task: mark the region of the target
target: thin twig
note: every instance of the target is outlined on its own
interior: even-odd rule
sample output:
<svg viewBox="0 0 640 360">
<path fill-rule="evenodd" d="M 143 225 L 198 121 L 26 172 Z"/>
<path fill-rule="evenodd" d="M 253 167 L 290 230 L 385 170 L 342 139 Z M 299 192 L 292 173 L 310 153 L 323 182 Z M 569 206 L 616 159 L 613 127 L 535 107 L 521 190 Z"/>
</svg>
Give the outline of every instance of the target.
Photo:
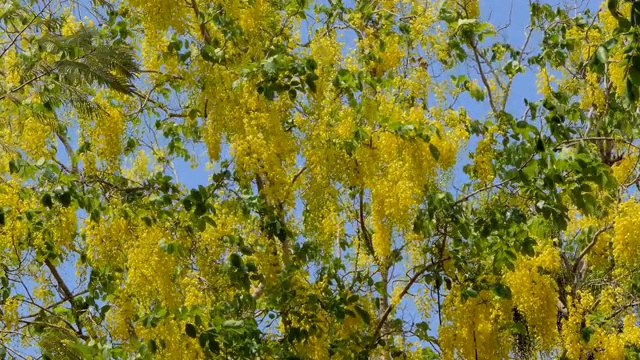
<svg viewBox="0 0 640 360">
<path fill-rule="evenodd" d="M 478 54 L 479 51 L 477 47 L 477 43 L 473 40 L 468 43 L 473 51 L 475 62 L 477 64 L 479 73 L 482 81 L 487 91 L 488 96 L 490 105 L 495 114 L 498 114 L 498 110 L 495 103 L 491 89 L 491 87 L 485 74 Z"/>
<path fill-rule="evenodd" d="M 490 185 L 477 190 L 470 193 L 455 201 L 454 206 L 459 204 L 466 201 L 479 193 L 485 191 L 498 187 L 500 187 L 516 179 L 517 175 L 503 181 L 499 183 Z M 521 165 L 516 172 L 520 171 L 532 160 L 535 155 L 535 153 L 530 156 L 530 157 L 526 162 Z"/>
<path fill-rule="evenodd" d="M 0 58 L 2 58 L 5 54 L 16 42 L 29 27 L 33 24 L 36 19 L 42 15 L 46 8 L 48 8 L 51 3 L 54 0 L 49 0 L 49 2 L 43 6 L 43 8 L 33 17 L 11 41 L 3 50 L 0 54 Z"/>
</svg>

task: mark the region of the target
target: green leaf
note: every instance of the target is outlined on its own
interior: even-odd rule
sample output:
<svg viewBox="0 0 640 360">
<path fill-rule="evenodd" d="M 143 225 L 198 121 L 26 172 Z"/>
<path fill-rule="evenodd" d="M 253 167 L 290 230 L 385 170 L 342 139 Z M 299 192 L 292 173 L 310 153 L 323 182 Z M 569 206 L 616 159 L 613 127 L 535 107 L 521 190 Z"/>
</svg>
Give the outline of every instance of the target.
<svg viewBox="0 0 640 360">
<path fill-rule="evenodd" d="M 527 329 L 525 325 L 519 322 L 515 322 L 512 327 L 512 329 L 513 333 L 521 335 L 527 335 Z"/>
<path fill-rule="evenodd" d="M 62 306 L 56 306 L 53 310 L 54 313 L 60 315 L 65 314 L 70 312 L 71 311 L 67 308 Z"/>
<path fill-rule="evenodd" d="M 244 325 L 244 321 L 240 320 L 227 320 L 221 325 L 225 328 L 240 328 Z"/>
<path fill-rule="evenodd" d="M 317 62 L 312 58 L 307 58 L 305 61 L 305 67 L 306 67 L 308 71 L 312 72 L 316 70 L 317 68 Z"/>
<path fill-rule="evenodd" d="M 224 51 L 220 48 L 216 48 L 211 45 L 205 45 L 200 51 L 201 56 L 205 61 L 210 62 L 214 64 L 219 64 L 223 62 L 224 58 Z"/>
<path fill-rule="evenodd" d="M 156 353 L 158 348 L 157 349 L 157 345 L 155 341 L 156 340 L 150 339 L 148 343 L 149 350 L 150 350 L 152 354 L 154 354 Z"/>
<path fill-rule="evenodd" d="M 56 195 L 57 200 L 60 202 L 63 207 L 69 207 L 71 203 L 71 193 L 68 191 L 65 192 L 57 194 Z"/>
<path fill-rule="evenodd" d="M 43 205 L 50 209 L 51 208 L 53 207 L 53 201 L 51 195 L 48 193 L 47 193 L 42 196 L 41 201 Z"/>
<path fill-rule="evenodd" d="M 230 263 L 233 267 L 238 269 L 242 267 L 243 263 L 242 257 L 238 254 L 236 253 L 232 253 L 229 257 L 229 259 Z"/>
<path fill-rule="evenodd" d="M 580 332 L 582 337 L 585 342 L 589 342 L 591 337 L 595 332 L 596 331 L 594 327 L 590 326 L 588 326 L 583 328 L 582 328 Z"/>
<path fill-rule="evenodd" d="M 209 334 L 208 339 L 208 345 L 209 349 L 212 353 L 217 354 L 220 352 L 220 346 L 218 342 L 213 334 Z"/>
<path fill-rule="evenodd" d="M 626 82 L 625 97 L 626 101 L 630 104 L 634 104 L 638 99 L 638 87 L 634 85 L 630 78 L 627 78 Z"/>
<path fill-rule="evenodd" d="M 520 72 L 524 72 L 524 68 L 521 66 L 517 60 L 512 60 L 508 62 L 507 63 L 503 68 L 506 74 L 512 77 L 518 73 Z"/>
<path fill-rule="evenodd" d="M 459 27 L 467 25 L 476 23 L 477 21 L 477 19 L 459 19 L 457 23 L 457 24 L 458 29 Z"/>
<path fill-rule="evenodd" d="M 353 307 L 354 308 L 359 317 L 362 319 L 365 324 L 369 325 L 371 320 L 371 315 L 364 309 L 361 306 L 357 305 Z"/>
<path fill-rule="evenodd" d="M 604 48 L 608 51 L 610 51 L 614 48 L 618 41 L 615 37 L 608 40 L 603 44 Z"/>
<path fill-rule="evenodd" d="M 640 86 L 640 68 L 634 64 L 635 65 L 630 65 L 628 69 L 629 73 L 629 78 L 632 84 L 637 87 Z"/>
<path fill-rule="evenodd" d="M 205 348 L 207 345 L 209 334 L 208 332 L 204 332 L 202 333 L 201 333 L 198 339 L 199 345 L 203 348 Z"/>
<path fill-rule="evenodd" d="M 192 338 L 196 338 L 197 336 L 197 331 L 196 326 L 190 323 L 187 323 L 185 326 L 185 332 L 188 336 Z"/>
<path fill-rule="evenodd" d="M 532 257 L 535 256 L 535 251 L 534 246 L 536 245 L 536 241 L 532 238 L 530 237 L 526 237 L 523 242 L 522 245 L 521 252 L 524 254 Z"/>
<path fill-rule="evenodd" d="M 597 60 L 602 64 L 606 64 L 608 60 L 608 53 L 607 49 L 603 46 L 600 46 L 596 51 L 595 55 Z"/>
<path fill-rule="evenodd" d="M 400 32 L 405 35 L 409 35 L 411 30 L 411 28 L 409 24 L 405 23 L 401 23 L 398 28 L 399 28 Z"/>
<path fill-rule="evenodd" d="M 502 284 L 496 284 L 492 289 L 495 295 L 499 297 L 500 298 L 507 299 L 511 299 L 512 295 L 511 289 L 507 286 Z"/>
<path fill-rule="evenodd" d="M 429 149 L 431 153 L 431 154 L 436 161 L 439 161 L 440 156 L 440 152 L 438 148 L 433 144 L 430 143 L 429 145 Z"/>
<path fill-rule="evenodd" d="M 474 298 L 478 296 L 478 292 L 475 289 L 471 288 L 467 288 L 466 290 L 461 293 L 462 300 L 465 301 L 469 298 Z"/>
<path fill-rule="evenodd" d="M 619 0 L 608 0 L 607 5 L 609 12 L 617 19 L 621 18 L 623 16 L 622 15 L 618 10 L 618 8 Z"/>
<path fill-rule="evenodd" d="M 543 152 L 545 149 L 544 141 L 543 141 L 542 137 L 538 137 L 536 141 L 536 150 L 540 152 Z"/>
<path fill-rule="evenodd" d="M 9 169 L 11 174 L 15 174 L 19 172 L 22 166 L 21 162 L 17 159 L 13 159 L 9 161 Z"/>
<path fill-rule="evenodd" d="M 485 97 L 485 93 L 483 89 L 479 86 L 476 85 L 470 86 L 469 91 L 470 96 L 477 101 L 484 101 Z"/>
</svg>

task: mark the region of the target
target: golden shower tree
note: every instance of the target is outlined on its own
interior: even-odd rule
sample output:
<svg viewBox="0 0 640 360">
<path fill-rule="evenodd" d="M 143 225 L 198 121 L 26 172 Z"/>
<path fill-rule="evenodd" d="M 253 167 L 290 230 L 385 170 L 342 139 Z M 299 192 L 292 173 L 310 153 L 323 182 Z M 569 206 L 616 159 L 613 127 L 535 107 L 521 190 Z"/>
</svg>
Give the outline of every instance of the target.
<svg viewBox="0 0 640 360">
<path fill-rule="evenodd" d="M 640 203 L 635 197 L 639 180 L 640 1 L 611 0 L 589 5 L 553 5 L 516 0 L 517 11 L 528 11 L 528 25 L 521 29 L 492 21 L 477 0 L 211 0 L 95 0 L 91 1 L 6 0 L 0 8 L 0 359 L 42 358 L 47 359 L 510 359 L 638 359 L 640 352 L 638 308 L 640 297 Z M 508 42 L 506 32 L 524 32 L 522 43 Z M 535 73 L 538 86 L 525 79 Z"/>
</svg>

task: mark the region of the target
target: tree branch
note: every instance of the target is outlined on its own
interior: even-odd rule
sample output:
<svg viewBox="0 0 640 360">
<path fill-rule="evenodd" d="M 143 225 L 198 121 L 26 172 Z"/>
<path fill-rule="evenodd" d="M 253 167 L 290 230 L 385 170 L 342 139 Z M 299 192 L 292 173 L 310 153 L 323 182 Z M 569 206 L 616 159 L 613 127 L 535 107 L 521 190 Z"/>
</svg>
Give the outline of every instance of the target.
<svg viewBox="0 0 640 360">
<path fill-rule="evenodd" d="M 450 259 L 449 257 L 446 257 L 422 266 L 419 270 L 416 271 L 409 281 L 405 286 L 399 296 L 401 300 L 407 293 L 408 293 L 410 289 L 417 281 L 421 276 L 433 266 L 437 264 L 441 263 Z M 386 322 L 391 312 L 396 306 L 392 303 L 386 310 L 381 317 L 374 331 L 373 338 L 375 342 L 379 335 L 382 328 Z"/>
<path fill-rule="evenodd" d="M 196 19 L 199 23 L 199 25 L 200 31 L 206 44 L 207 44 L 211 43 L 212 39 L 211 35 L 208 30 L 204 21 L 200 23 L 200 18 L 201 12 L 200 14 L 199 8 L 197 4 L 197 0 L 191 0 L 191 6 L 194 11 Z"/>
<path fill-rule="evenodd" d="M 33 16 L 33 17 L 22 29 L 11 41 L 3 50 L 0 54 L 0 58 L 2 58 L 5 54 L 16 42 L 25 31 L 33 24 L 35 20 L 43 14 L 46 8 L 50 5 L 53 0 L 49 0 L 42 8 L 38 13 Z"/>
<path fill-rule="evenodd" d="M 580 265 L 581 261 L 589 252 L 595 245 L 597 241 L 599 236 L 603 233 L 613 228 L 613 224 L 609 224 L 604 227 L 600 229 L 595 233 L 593 238 L 592 240 L 587 246 L 578 256 L 575 261 L 572 270 L 575 275 Z"/>
<path fill-rule="evenodd" d="M 495 103 L 489 82 L 482 67 L 478 52 L 477 44 L 474 39 L 468 43 L 473 51 L 475 63 L 477 64 L 479 72 L 482 82 L 486 88 L 489 100 L 490 105 L 494 113 L 498 114 L 498 110 Z"/>
</svg>

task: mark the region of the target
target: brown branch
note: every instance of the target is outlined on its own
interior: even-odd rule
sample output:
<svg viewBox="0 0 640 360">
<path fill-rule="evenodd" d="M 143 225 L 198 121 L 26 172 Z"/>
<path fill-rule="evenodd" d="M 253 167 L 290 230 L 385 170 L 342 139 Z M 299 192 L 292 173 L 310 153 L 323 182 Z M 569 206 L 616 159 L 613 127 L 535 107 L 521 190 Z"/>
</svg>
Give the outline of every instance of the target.
<svg viewBox="0 0 640 360">
<path fill-rule="evenodd" d="M 363 197 L 364 197 L 363 191 L 360 191 L 359 196 L 359 221 L 361 230 L 363 234 L 363 237 L 365 241 L 365 245 L 367 249 L 371 254 L 375 261 L 375 255 L 372 241 L 371 236 L 367 230 L 364 218 L 364 201 Z"/>
<path fill-rule="evenodd" d="M 595 233 L 593 238 L 592 240 L 587 246 L 578 256 L 575 261 L 572 269 L 574 274 L 575 275 L 580 265 L 581 260 L 588 254 L 591 249 L 595 246 L 599 236 L 603 233 L 613 228 L 613 224 L 609 224 L 604 227 L 600 229 Z"/>
<path fill-rule="evenodd" d="M 498 110 L 495 103 L 491 89 L 490 85 L 483 69 L 479 56 L 478 51 L 477 44 L 474 39 L 468 43 L 473 51 L 475 63 L 477 64 L 479 72 L 482 82 L 486 88 L 489 99 L 490 105 L 494 113 L 498 114 Z"/>
<path fill-rule="evenodd" d="M 0 100 L 4 99 L 11 94 L 18 91 L 36 81 L 42 78 L 51 74 L 56 69 L 55 67 L 50 70 L 44 72 L 34 77 L 29 80 L 10 90 L 4 94 L 0 95 Z"/>
<path fill-rule="evenodd" d="M 66 138 L 62 135 L 58 129 L 55 129 L 55 133 L 58 138 L 63 145 L 68 155 L 71 165 L 71 170 L 74 174 L 78 174 L 79 172 L 78 167 L 77 160 L 74 155 L 74 152 L 70 144 Z"/>
<path fill-rule="evenodd" d="M 47 306 L 42 306 L 33 301 L 23 300 L 21 301 L 24 301 L 41 309 L 42 310 L 52 313 L 51 309 L 58 306 L 67 301 L 67 299 L 63 299 L 51 304 Z M 25 319 L 32 318 L 37 316 L 41 313 L 40 312 L 36 312 L 20 317 L 20 319 Z M 89 290 L 83 290 L 72 296 L 75 297 L 85 294 L 89 292 Z"/>
<path fill-rule="evenodd" d="M 11 41 L 3 50 L 0 54 L 0 58 L 2 58 L 5 54 L 16 42 L 19 37 L 33 24 L 35 20 L 43 14 L 46 8 L 50 5 L 53 0 L 49 0 L 38 13 L 33 16 L 33 17 L 22 29 Z"/>
<path fill-rule="evenodd" d="M 467 201 L 467 200 L 481 192 L 489 190 L 498 187 L 500 187 L 516 179 L 517 175 L 507 179 L 499 183 L 490 185 L 477 190 L 470 193 L 455 201 L 452 205 L 458 205 L 463 202 Z M 530 156 L 530 157 L 526 162 L 521 165 L 516 172 L 520 171 L 532 160 L 535 155 L 535 153 Z"/>
<path fill-rule="evenodd" d="M 291 184 L 293 185 L 302 174 L 306 171 L 307 167 L 305 166 L 297 173 L 296 173 L 292 179 Z"/>
<path fill-rule="evenodd" d="M 519 55 L 517 60 L 519 65 L 520 63 L 521 65 L 525 52 L 525 51 L 531 38 L 533 33 L 533 29 L 530 28 L 524 43 L 520 51 L 520 55 Z M 510 78 L 505 89 L 505 95 L 503 99 L 502 110 L 504 111 L 506 107 L 508 98 L 513 84 L 513 79 L 515 78 L 515 74 L 514 76 Z"/>
<path fill-rule="evenodd" d="M 58 289 L 62 296 L 63 300 L 68 300 L 73 306 L 73 294 L 68 287 L 60 275 L 56 268 L 49 259 L 44 259 L 44 263 L 50 271 L 52 275 L 56 281 L 58 285 Z"/>
<path fill-rule="evenodd" d="M 613 138 L 614 137 L 584 137 L 582 138 L 578 138 L 564 141 L 559 144 L 554 150 L 556 151 L 561 149 L 564 144 L 568 146 L 584 141 L 588 141 L 592 142 L 599 141 L 611 141 L 625 144 L 634 148 L 640 150 L 640 147 L 626 140 Z"/>
<path fill-rule="evenodd" d="M 212 40 L 212 39 L 211 35 L 206 26 L 206 24 L 204 21 L 199 23 L 200 31 L 204 39 L 205 43 L 206 44 L 210 44 Z M 200 14 L 199 8 L 197 4 L 197 0 L 191 0 L 191 6 L 194 11 L 196 19 L 199 22 Z"/>
<path fill-rule="evenodd" d="M 67 300 L 70 304 L 72 309 L 75 308 L 74 295 L 64 281 L 60 275 L 56 268 L 51 262 L 48 258 L 44 260 L 44 263 L 48 268 L 55 279 L 58 285 L 58 290 L 62 296 L 63 300 Z M 84 339 L 86 338 L 82 330 L 83 327 L 80 318 L 80 314 L 74 310 L 75 319 L 78 329 L 74 330 L 78 336 Z"/>
<path fill-rule="evenodd" d="M 422 266 L 420 269 L 416 271 L 409 281 L 405 286 L 399 296 L 401 300 L 407 293 L 408 293 L 410 289 L 421 276 L 433 266 L 437 264 L 441 263 L 450 259 L 449 257 L 446 257 Z M 375 328 L 373 336 L 374 343 L 379 335 L 381 330 L 389 316 L 391 312 L 395 307 L 392 303 L 384 312 Z"/>
<path fill-rule="evenodd" d="M 143 69 L 138 71 L 141 73 L 146 73 L 159 74 L 159 75 L 171 77 L 171 78 L 179 80 L 184 80 L 184 77 L 180 75 L 171 74 L 157 70 Z"/>
<path fill-rule="evenodd" d="M 640 305 L 640 302 L 636 302 L 633 302 L 625 306 L 623 306 L 619 309 L 614 312 L 608 317 L 607 316 L 607 320 L 611 320 L 624 311 L 632 307 L 634 307 Z"/>
</svg>

